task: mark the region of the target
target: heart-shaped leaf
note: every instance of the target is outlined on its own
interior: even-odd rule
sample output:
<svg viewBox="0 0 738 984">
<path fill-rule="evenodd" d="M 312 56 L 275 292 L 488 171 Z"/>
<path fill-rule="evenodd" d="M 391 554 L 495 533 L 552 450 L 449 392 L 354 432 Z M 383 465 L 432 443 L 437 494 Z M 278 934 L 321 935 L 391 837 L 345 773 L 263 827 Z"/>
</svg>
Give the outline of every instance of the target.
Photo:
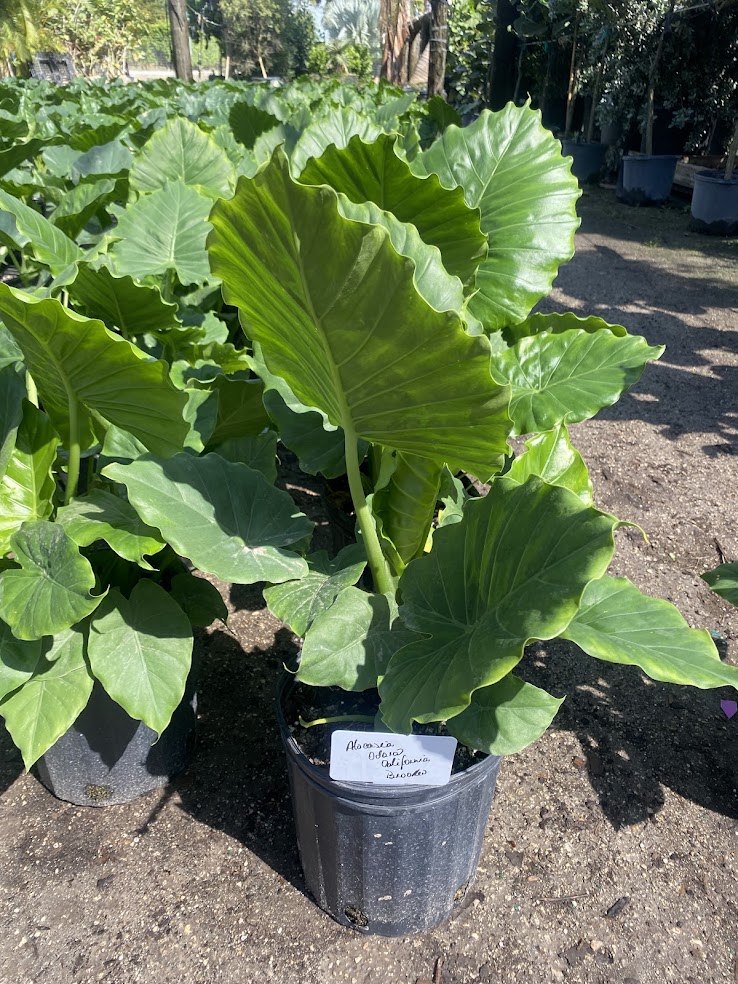
<svg viewBox="0 0 738 984">
<path fill-rule="evenodd" d="M 0 621 L 0 701 L 32 677 L 42 659 L 43 647 L 43 640 L 25 641 L 19 640 L 13 635 L 9 626 L 4 622 Z"/>
<path fill-rule="evenodd" d="M 92 672 L 108 693 L 134 719 L 141 720 L 160 735 L 169 723 L 172 714 L 182 699 L 191 663 L 192 647 L 192 630 L 188 617 L 164 589 L 149 579 L 141 579 L 134 587 L 129 600 L 116 590 L 110 591 L 90 622 L 88 652 Z"/>
<path fill-rule="evenodd" d="M 224 151 L 205 133 L 196 124 L 177 116 L 155 133 L 138 153 L 131 167 L 129 178 L 132 187 L 141 192 L 152 192 L 164 188 L 168 182 L 175 181 L 196 189 L 213 198 L 231 197 L 235 183 L 234 168 Z"/>
<path fill-rule="evenodd" d="M 519 751 L 539 738 L 548 728 L 563 702 L 543 690 L 523 681 L 511 673 L 495 684 L 477 690 L 473 693 L 470 705 L 461 713 L 447 722 L 448 731 L 467 746 L 495 755 L 508 755 Z"/>
<path fill-rule="evenodd" d="M 0 209 L 12 215 L 19 233 L 24 237 L 24 242 L 31 242 L 33 254 L 39 262 L 47 266 L 54 276 L 62 274 L 81 260 L 83 254 L 77 244 L 36 210 L 27 205 L 0 189 Z"/>
<path fill-rule="evenodd" d="M 86 705 L 94 685 L 85 658 L 84 634 L 79 626 L 58 633 L 53 641 L 52 649 L 40 658 L 30 679 L 0 703 L 0 713 L 15 744 L 21 751 L 26 769 L 30 768 L 72 725 Z"/>
<path fill-rule="evenodd" d="M 129 275 L 137 279 L 174 270 L 182 284 L 203 283 L 211 277 L 205 247 L 209 226 L 207 219 L 212 203 L 210 199 L 180 182 L 170 181 L 163 188 L 141 198 L 127 207 L 120 217 L 115 232 L 119 240 L 110 249 L 111 262 L 116 276 Z"/>
<path fill-rule="evenodd" d="M 152 451 L 166 455 L 181 447 L 189 429 L 181 414 L 187 398 L 170 383 L 166 363 L 150 360 L 127 341 L 109 332 L 101 322 L 82 318 L 54 299 L 39 299 L 0 283 L 0 315 L 23 352 L 27 367 L 37 386 L 45 409 L 56 429 L 66 442 L 69 438 L 69 404 L 70 396 L 87 408 L 135 435 Z"/>
<path fill-rule="evenodd" d="M 467 205 L 481 210 L 481 228 L 488 238 L 488 255 L 477 270 L 476 293 L 470 301 L 470 312 L 489 329 L 501 328 L 524 319 L 538 300 L 547 294 L 560 265 L 570 259 L 574 251 L 574 233 L 579 224 L 575 206 L 580 193 L 577 181 L 570 172 L 570 159 L 562 157 L 560 143 L 542 126 L 540 112 L 510 104 L 497 113 L 485 111 L 467 127 L 449 126 L 437 141 L 413 160 L 411 167 L 417 175 L 437 174 L 444 188 L 462 187 Z"/>
<path fill-rule="evenodd" d="M 640 336 L 620 335 L 610 331 L 601 319 L 594 319 L 602 330 L 588 330 L 591 326 L 560 330 L 557 315 L 537 315 L 529 320 L 532 334 L 524 334 L 528 322 L 513 329 L 519 340 L 509 348 L 496 351 L 492 363 L 492 376 L 500 383 L 510 383 L 512 390 L 510 410 L 517 433 L 523 434 L 553 429 L 563 422 L 572 423 L 590 418 L 604 407 L 614 404 L 625 390 L 638 380 L 648 361 L 659 358 L 664 350 L 663 346 L 651 346 Z"/>
<path fill-rule="evenodd" d="M 508 390 L 493 383 L 489 371 L 490 350 L 486 338 L 467 336 L 457 315 L 436 313 L 418 294 L 407 261 L 395 252 L 384 229 L 345 219 L 339 212 L 336 193 L 327 188 L 302 186 L 291 180 L 286 159 L 278 150 L 272 162 L 251 179 L 241 179 L 234 200 L 215 204 L 209 248 L 214 272 L 222 279 L 225 299 L 240 308 L 248 336 L 261 344 L 268 370 L 285 380 L 304 406 L 320 408 L 333 426 L 342 426 L 346 434 L 419 455 L 449 461 L 476 474 L 490 475 L 506 451 Z"/>
<path fill-rule="evenodd" d="M 499 478 L 485 498 L 467 502 L 462 522 L 436 529 L 432 552 L 408 565 L 398 586 L 403 600 L 399 616 L 406 627 L 425 636 L 402 649 L 393 657 L 380 687 L 383 720 L 396 732 L 408 734 L 413 720 L 424 722 L 452 718 L 468 706 L 475 691 L 498 682 L 521 660 L 525 644 L 533 640 L 553 638 L 565 629 L 577 611 L 583 591 L 590 580 L 603 575 L 613 555 L 616 519 L 586 506 L 570 490 L 548 485 L 534 477 L 522 486 Z"/>
<path fill-rule="evenodd" d="M 186 452 L 162 461 L 145 455 L 126 465 L 114 464 L 105 467 L 104 475 L 126 486 L 130 502 L 144 521 L 159 530 L 170 545 L 180 554 L 188 558 L 201 570 L 227 581 L 250 584 L 262 580 L 276 583 L 304 576 L 308 570 L 306 562 L 296 554 L 284 548 L 303 539 L 311 532 L 313 524 L 297 510 L 289 495 L 269 484 L 260 473 L 240 464 L 228 462 L 214 454 L 196 457 Z"/>
<path fill-rule="evenodd" d="M 722 663 L 709 632 L 690 628 L 678 610 L 667 601 L 645 596 L 626 578 L 603 577 L 590 583 L 584 593 L 581 608 L 561 636 L 575 643 L 590 656 L 610 662 L 639 666 L 649 677 L 662 682 L 689 685 L 704 689 L 730 685 L 738 690 L 738 667 Z"/>
<path fill-rule="evenodd" d="M 91 597 L 89 592 L 95 587 L 95 575 L 89 563 L 80 553 L 77 546 L 58 524 L 39 520 L 24 523 L 10 538 L 10 544 L 19 567 L 0 572 L 0 618 L 10 626 L 17 639 L 32 640 L 62 632 L 87 616 L 100 604 L 103 596 Z"/>
<path fill-rule="evenodd" d="M 74 499 L 70 504 L 58 510 L 57 519 L 68 536 L 80 547 L 88 546 L 99 540 L 105 541 L 119 556 L 147 570 L 153 570 L 152 566 L 144 559 L 145 555 L 153 555 L 159 552 L 165 545 L 158 532 L 145 524 L 127 501 L 102 489 L 94 489 L 85 495 Z"/>
<path fill-rule="evenodd" d="M 361 114 L 347 107 L 333 109 L 317 119 L 304 130 L 297 141 L 291 155 L 291 165 L 294 176 L 299 176 L 309 159 L 321 157 L 325 150 L 331 146 L 345 149 L 352 137 L 356 136 L 368 143 L 376 139 L 382 131 L 380 126 L 373 122 L 368 114 Z"/>
<path fill-rule="evenodd" d="M 526 442 L 526 452 L 515 459 L 510 469 L 505 474 L 506 479 L 523 485 L 530 476 L 536 475 L 549 484 L 568 488 L 580 497 L 585 504 L 591 505 L 593 500 L 592 486 L 586 466 L 580 454 L 572 445 L 565 424 L 555 429 L 539 434 Z"/>
<path fill-rule="evenodd" d="M 149 333 L 156 334 L 180 328 L 180 323 L 176 316 L 176 305 L 164 301 L 158 288 L 138 284 L 129 276 L 117 277 L 105 266 L 95 269 L 87 264 L 82 264 L 75 280 L 69 287 L 70 294 L 87 317 L 102 321 L 110 328 L 116 328 L 129 340 Z"/>
</svg>

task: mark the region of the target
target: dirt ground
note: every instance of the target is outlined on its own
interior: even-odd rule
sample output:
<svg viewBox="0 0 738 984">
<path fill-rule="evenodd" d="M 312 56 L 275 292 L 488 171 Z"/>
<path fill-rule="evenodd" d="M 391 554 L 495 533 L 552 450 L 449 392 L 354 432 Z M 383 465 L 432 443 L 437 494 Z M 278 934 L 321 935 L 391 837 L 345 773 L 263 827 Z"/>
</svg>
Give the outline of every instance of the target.
<svg viewBox="0 0 738 984">
<path fill-rule="evenodd" d="M 598 663 L 560 644 L 535 648 L 526 659 L 527 672 L 555 693 L 569 696 L 553 728 L 537 744 L 503 764 L 475 889 L 456 920 L 415 938 L 388 940 L 365 937 L 332 923 L 305 895 L 295 846 L 285 770 L 270 707 L 277 667 L 294 649 L 292 637 L 265 612 L 258 588 L 226 590 L 232 616 L 204 638 L 198 747 L 190 769 L 169 788 L 122 807 L 95 810 L 70 806 L 53 798 L 32 775 L 22 775 L 19 757 L 3 733 L 0 743 L 0 981 L 4 984 L 135 984 L 268 984 L 465 984 L 478 981 L 490 984 L 702 984 L 738 982 L 738 717 L 728 720 L 719 707 L 719 692 L 687 691 L 647 682 L 634 670 Z M 632 578 L 642 590 L 674 600 L 691 624 L 712 629 L 728 659 L 738 664 L 738 615 L 701 583 L 698 573 L 738 554 L 738 244 L 689 235 L 685 209 L 637 210 L 616 204 L 611 190 L 598 189 L 583 198 L 577 258 L 562 270 L 547 306 L 598 314 L 667 347 L 665 356 L 617 406 L 573 431 L 590 467 L 599 505 L 644 527 L 648 542 L 635 530 L 621 531 L 615 570 Z"/>
</svg>

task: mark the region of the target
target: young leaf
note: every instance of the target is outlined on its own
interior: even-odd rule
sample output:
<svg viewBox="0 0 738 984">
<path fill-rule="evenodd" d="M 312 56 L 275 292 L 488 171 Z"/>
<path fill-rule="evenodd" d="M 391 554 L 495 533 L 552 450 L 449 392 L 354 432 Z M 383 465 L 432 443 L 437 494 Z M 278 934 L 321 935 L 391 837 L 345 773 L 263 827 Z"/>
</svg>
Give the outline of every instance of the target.
<svg viewBox="0 0 738 984">
<path fill-rule="evenodd" d="M 250 337 L 261 344 L 270 371 L 284 379 L 304 406 L 320 408 L 333 426 L 342 426 L 347 433 L 396 449 L 451 462 L 476 474 L 490 475 L 504 455 L 509 424 L 507 414 L 508 389 L 494 384 L 489 373 L 490 350 L 486 338 L 467 336 L 458 317 L 435 312 L 418 294 L 407 262 L 393 248 L 384 229 L 344 219 L 339 212 L 336 194 L 329 189 L 297 185 L 290 177 L 286 159 L 278 150 L 273 161 L 250 180 L 241 180 L 234 200 L 217 203 L 210 217 L 214 227 L 208 243 L 214 272 L 222 278 L 225 300 L 240 307 Z"/>
<path fill-rule="evenodd" d="M 37 386 L 46 411 L 65 442 L 69 440 L 69 394 L 89 410 L 96 411 L 108 421 L 129 431 L 154 452 L 165 455 L 181 447 L 188 431 L 182 412 L 186 399 L 169 380 L 167 367 L 163 362 L 147 360 L 141 352 L 125 340 L 110 333 L 101 322 L 85 319 L 64 307 L 55 299 L 39 299 L 0 283 L 0 315 L 23 352 L 27 367 Z"/>
<path fill-rule="evenodd" d="M 15 366 L 11 363 L 0 368 L 0 478 L 4 475 L 11 455 L 16 443 L 17 433 L 23 414 L 23 401 L 26 394 L 25 382 L 21 374 L 15 370 Z"/>
<path fill-rule="evenodd" d="M 483 111 L 477 120 L 465 128 L 450 126 L 430 148 L 417 156 L 410 166 L 417 175 L 437 174 L 444 188 L 462 187 L 467 205 L 481 210 L 481 228 L 488 238 L 488 255 L 477 271 L 477 292 L 470 301 L 470 311 L 489 329 L 501 328 L 524 319 L 538 300 L 547 294 L 560 265 L 570 259 L 574 251 L 574 233 L 579 224 L 575 205 L 580 193 L 577 181 L 571 174 L 569 160 L 562 157 L 560 143 L 542 126 L 540 114 L 527 106 L 517 107 L 511 103 L 498 113 Z"/>
<path fill-rule="evenodd" d="M 147 570 L 154 569 L 143 557 L 158 553 L 165 545 L 157 531 L 146 525 L 126 500 L 101 489 L 94 489 L 85 495 L 74 499 L 70 504 L 58 510 L 57 519 L 69 538 L 82 548 L 102 539 L 121 557 Z"/>
<path fill-rule="evenodd" d="M 338 596 L 345 588 L 356 584 L 367 564 L 363 549 L 359 544 L 352 544 L 341 551 L 333 561 L 329 561 L 327 553 L 323 551 L 307 557 L 309 573 L 299 581 L 292 581 L 266 588 L 263 593 L 270 611 L 280 620 L 289 625 L 293 632 L 299 636 L 304 636 L 317 617 L 330 608 Z"/>
<path fill-rule="evenodd" d="M 109 249 L 114 273 L 119 276 L 129 275 L 137 279 L 174 270 L 182 284 L 203 283 L 211 277 L 205 247 L 209 226 L 207 220 L 212 204 L 211 200 L 180 182 L 168 182 L 163 188 L 143 197 L 127 207 L 120 217 L 115 232 L 118 241 Z"/>
<path fill-rule="evenodd" d="M 510 673 L 497 683 L 477 690 L 473 693 L 471 703 L 463 712 L 447 722 L 447 731 L 469 747 L 496 755 L 508 755 L 519 751 L 536 740 L 547 730 L 564 699 L 557 699 L 543 690 L 523 681 Z"/>
<path fill-rule="evenodd" d="M 130 169 L 130 184 L 135 190 L 146 193 L 162 189 L 169 181 L 176 181 L 195 189 L 212 198 L 231 197 L 235 184 L 235 175 L 233 166 L 224 151 L 194 123 L 177 116 L 155 133 L 138 153 Z"/>
<path fill-rule="evenodd" d="M 87 317 L 102 321 L 110 328 L 116 327 L 128 340 L 148 333 L 156 334 L 179 328 L 180 324 L 176 316 L 177 306 L 164 301 L 158 288 L 137 284 L 131 276 L 115 277 L 106 266 L 95 269 L 87 264 L 82 264 L 75 280 L 69 287 L 69 292 Z"/>
<path fill-rule="evenodd" d="M 663 346 L 651 346 L 640 336 L 619 336 L 607 330 L 589 331 L 584 328 L 565 330 L 540 330 L 541 321 L 537 320 L 536 334 L 521 337 L 510 349 L 496 351 L 492 363 L 492 375 L 500 384 L 509 383 L 512 388 L 510 411 L 517 433 L 522 434 L 553 429 L 563 422 L 573 423 L 593 417 L 599 410 L 616 402 L 622 393 L 638 380 L 648 361 L 659 358 L 664 350 Z"/>
<path fill-rule="evenodd" d="M 227 462 L 212 453 L 199 458 L 187 453 L 181 453 L 162 462 L 146 454 L 127 465 L 109 464 L 102 473 L 126 486 L 131 503 L 145 522 L 161 531 L 167 542 L 179 553 L 188 558 L 201 570 L 227 581 L 252 583 L 263 580 L 277 583 L 304 576 L 308 567 L 303 558 L 283 548 L 299 541 L 311 532 L 313 524 L 297 510 L 288 494 L 271 486 L 261 474 L 244 465 Z"/>
<path fill-rule="evenodd" d="M 701 576 L 712 589 L 716 593 L 733 605 L 738 605 L 738 563 L 722 564 L 711 571 L 706 572 Z"/>
<path fill-rule="evenodd" d="M 399 616 L 406 627 L 425 636 L 394 655 L 380 688 L 383 720 L 396 732 L 408 734 L 413 720 L 424 722 L 453 718 L 468 706 L 475 691 L 498 682 L 521 660 L 525 644 L 535 639 L 549 639 L 560 634 L 573 619 L 587 583 L 605 572 L 614 552 L 614 530 L 619 521 L 584 505 L 574 493 L 532 478 L 522 487 L 503 479 L 496 480 L 486 497 L 467 502 L 463 521 L 435 531 L 432 551 L 409 565 L 402 575 L 399 588 L 403 601 Z"/>
<path fill-rule="evenodd" d="M 54 639 L 51 651 L 41 658 L 29 680 L 0 703 L 0 713 L 15 744 L 21 751 L 26 769 L 30 768 L 72 725 L 86 705 L 93 688 L 93 679 L 89 672 L 84 653 L 84 635 L 81 627 L 75 626 L 58 633 Z"/>
<path fill-rule="evenodd" d="M 583 595 L 581 607 L 561 637 L 572 641 L 590 656 L 606 661 L 639 666 L 649 677 L 662 682 L 689 685 L 703 689 L 730 685 L 738 690 L 738 668 L 721 662 L 713 641 L 707 631 L 690 628 L 678 610 L 667 601 L 643 595 L 628 579 L 604 576 L 589 584 Z"/>
<path fill-rule="evenodd" d="M 203 578 L 189 573 L 184 573 L 173 576 L 170 591 L 171 596 L 183 610 L 193 626 L 205 628 L 211 625 L 214 620 L 219 619 L 225 623 L 228 616 L 228 611 L 222 598 L 216 587 Z"/>
<path fill-rule="evenodd" d="M 381 209 L 393 213 L 400 222 L 413 224 L 424 242 L 439 249 L 447 271 L 465 283 L 473 280 L 476 269 L 487 253 L 486 236 L 480 231 L 480 209 L 467 206 L 461 187 L 444 188 L 435 173 L 423 178 L 414 174 L 405 160 L 397 154 L 396 135 L 380 134 L 372 144 L 363 143 L 358 136 L 353 137 L 344 149 L 331 144 L 319 158 L 308 161 L 300 176 L 300 182 L 307 184 L 327 184 L 357 204 L 372 202 Z"/>
<path fill-rule="evenodd" d="M 367 115 L 360 114 L 349 108 L 335 108 L 313 122 L 303 131 L 291 154 L 291 165 L 294 176 L 299 176 L 310 158 L 319 158 L 329 146 L 333 146 L 344 149 L 355 135 L 367 143 L 376 139 L 382 131 Z"/>
<path fill-rule="evenodd" d="M 103 596 L 91 597 L 89 592 L 95 587 L 95 576 L 89 563 L 79 552 L 78 548 L 58 524 L 41 520 L 24 523 L 10 538 L 10 545 L 20 567 L 0 572 L 0 618 L 10 626 L 15 637 L 22 640 L 32 640 L 62 632 L 87 616 L 100 604 Z"/>
<path fill-rule="evenodd" d="M 398 453 L 395 468 L 387 487 L 375 493 L 372 502 L 372 511 L 381 522 L 383 535 L 389 538 L 397 551 L 403 567 L 416 557 L 422 555 L 433 519 L 438 498 L 443 465 L 428 458 Z"/>
<path fill-rule="evenodd" d="M 54 276 L 60 275 L 79 262 L 82 258 L 82 252 L 75 242 L 69 238 L 37 211 L 0 189 L 0 210 L 10 213 L 14 217 L 17 229 L 32 245 L 33 254 L 39 262 L 48 267 Z"/>
<path fill-rule="evenodd" d="M 509 480 L 523 485 L 531 475 L 536 475 L 549 484 L 568 488 L 580 497 L 585 504 L 591 505 L 593 500 L 592 486 L 585 463 L 577 450 L 572 446 L 566 426 L 562 424 L 556 429 L 539 434 L 526 442 L 526 452 L 516 458 L 505 477 Z"/>
<path fill-rule="evenodd" d="M 58 440 L 45 414 L 28 401 L 21 400 L 22 421 L 18 430 L 16 443 L 0 485 L 0 556 L 10 550 L 10 538 L 26 521 L 47 519 L 51 514 L 53 507 L 52 502 L 55 486 L 52 468 L 57 452 Z"/>
<path fill-rule="evenodd" d="M 164 589 L 149 579 L 140 579 L 128 600 L 116 590 L 111 590 L 98 609 L 90 623 L 88 653 L 91 670 L 110 696 L 133 718 L 142 721 L 159 735 L 164 731 L 183 696 L 192 656 L 192 631 L 188 617 Z"/>
<path fill-rule="evenodd" d="M 346 691 L 361 691 L 375 687 L 391 655 L 397 647 L 408 641 L 409 634 L 401 630 L 396 633 L 390 632 L 391 612 L 387 598 L 383 595 L 369 593 L 354 587 L 346 587 L 337 597 L 333 605 L 314 620 L 304 639 L 296 679 L 311 686 L 337 686 Z"/>
</svg>

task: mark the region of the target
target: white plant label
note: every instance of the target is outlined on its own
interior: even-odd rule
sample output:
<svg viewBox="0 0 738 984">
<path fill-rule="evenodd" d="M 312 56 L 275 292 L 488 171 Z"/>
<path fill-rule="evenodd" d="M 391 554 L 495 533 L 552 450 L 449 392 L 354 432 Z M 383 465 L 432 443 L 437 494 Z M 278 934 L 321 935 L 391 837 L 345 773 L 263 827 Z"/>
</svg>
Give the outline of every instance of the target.
<svg viewBox="0 0 738 984">
<path fill-rule="evenodd" d="M 330 777 L 337 780 L 388 785 L 444 785 L 449 782 L 457 741 L 454 737 L 417 735 L 405 736 L 381 733 L 338 730 L 331 735 Z"/>
</svg>

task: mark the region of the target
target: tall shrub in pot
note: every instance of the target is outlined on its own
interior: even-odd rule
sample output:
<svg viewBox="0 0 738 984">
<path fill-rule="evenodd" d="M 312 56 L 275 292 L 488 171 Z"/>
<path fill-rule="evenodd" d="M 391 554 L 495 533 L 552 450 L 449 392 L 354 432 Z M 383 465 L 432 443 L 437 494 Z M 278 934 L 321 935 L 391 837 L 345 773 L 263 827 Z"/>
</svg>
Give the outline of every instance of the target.
<svg viewBox="0 0 738 984">
<path fill-rule="evenodd" d="M 325 147 L 315 159 L 290 163 L 280 149 L 253 178 L 240 180 L 234 199 L 214 206 L 209 246 L 212 266 L 255 349 L 254 367 L 303 412 L 313 408 L 342 439 L 348 480 L 371 583 L 358 587 L 364 561 L 353 550 L 334 558 L 308 555 L 308 577 L 266 589 L 267 604 L 304 639 L 295 680 L 305 687 L 356 696 L 377 731 L 409 736 L 414 727 L 441 729 L 486 757 L 431 793 L 410 785 L 398 801 L 375 786 L 336 781 L 314 766 L 285 728 L 301 853 L 309 889 L 323 907 L 344 924 L 390 936 L 424 928 L 446 917 L 463 898 L 473 877 L 499 761 L 543 734 L 561 701 L 514 674 L 527 645 L 535 640 L 566 638 L 597 659 L 636 665 L 657 679 L 706 687 L 738 682 L 738 669 L 722 665 L 708 633 L 691 629 L 669 603 L 646 597 L 629 581 L 607 575 L 619 520 L 595 508 L 584 462 L 569 441 L 567 426 L 612 404 L 661 350 L 601 319 L 529 313 L 573 251 L 578 188 L 557 143 L 530 108 L 509 106 L 462 129 L 453 126 L 408 165 L 388 136 Z M 489 484 L 485 496 L 470 497 L 464 474 Z M 522 454 L 511 455 L 509 436 L 530 435 Z"/>
</svg>

